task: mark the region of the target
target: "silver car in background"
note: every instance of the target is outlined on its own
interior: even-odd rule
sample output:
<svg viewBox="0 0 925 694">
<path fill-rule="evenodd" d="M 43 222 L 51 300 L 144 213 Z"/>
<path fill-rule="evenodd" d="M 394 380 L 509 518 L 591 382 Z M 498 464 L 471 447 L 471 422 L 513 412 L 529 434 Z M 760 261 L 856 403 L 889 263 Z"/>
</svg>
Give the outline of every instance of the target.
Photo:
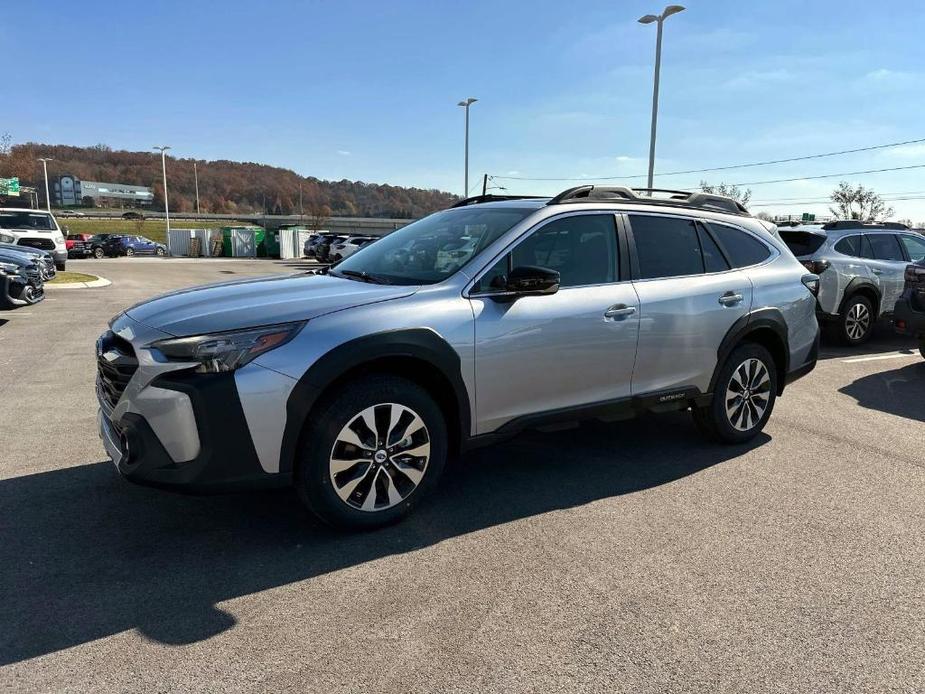
<svg viewBox="0 0 925 694">
<path fill-rule="evenodd" d="M 648 411 L 690 410 L 698 427 L 713 441 L 741 444 L 760 433 L 787 384 L 814 369 L 818 353 L 817 282 L 769 229 L 730 198 L 700 193 L 580 186 L 550 198 L 474 197 L 411 224 L 363 248 L 327 272 L 231 282 L 172 293 L 141 303 L 115 317 L 97 345 L 100 436 L 120 473 L 138 483 L 185 489 L 294 485 L 305 504 L 327 523 L 365 529 L 398 520 L 434 487 L 447 460 L 472 447 L 489 444 L 529 427 L 593 418 L 614 419 Z"/>
<path fill-rule="evenodd" d="M 905 225 L 897 223 L 868 223 L 857 221 L 838 221 L 825 224 L 780 228 L 781 238 L 807 269 L 819 276 L 818 315 L 820 321 L 842 342 L 849 345 L 859 345 L 869 338 L 877 321 L 891 313 L 903 290 L 905 268 L 909 263 L 925 258 L 925 237 L 909 230 Z"/>
</svg>

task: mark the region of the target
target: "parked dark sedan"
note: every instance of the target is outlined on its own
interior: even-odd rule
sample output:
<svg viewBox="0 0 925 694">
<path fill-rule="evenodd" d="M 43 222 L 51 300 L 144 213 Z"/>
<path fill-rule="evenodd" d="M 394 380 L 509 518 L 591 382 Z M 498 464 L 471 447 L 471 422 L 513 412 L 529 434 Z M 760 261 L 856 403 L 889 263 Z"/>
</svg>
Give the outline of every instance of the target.
<svg viewBox="0 0 925 694">
<path fill-rule="evenodd" d="M 911 336 L 918 340 L 921 354 L 925 358 L 925 259 L 907 266 L 904 275 L 904 287 L 903 292 L 894 309 L 893 320 L 895 328 L 899 333 Z"/>
<path fill-rule="evenodd" d="M 166 246 L 141 236 L 131 235 L 109 235 L 101 244 L 104 255 L 111 257 L 143 255 L 153 255 L 162 256 L 166 255 Z"/>
<path fill-rule="evenodd" d="M 12 309 L 21 306 L 34 304 L 44 299 L 44 290 L 42 276 L 42 261 L 36 259 L 34 255 L 17 250 L 11 250 L 4 248 L 0 250 L 0 309 Z"/>
<path fill-rule="evenodd" d="M 11 251 L 23 254 L 37 261 L 40 266 L 43 281 L 48 281 L 56 276 L 56 266 L 54 256 L 50 253 L 46 251 L 28 246 L 23 246 L 15 244 L 4 243 L 0 243 L 0 252 L 7 251 Z"/>
</svg>

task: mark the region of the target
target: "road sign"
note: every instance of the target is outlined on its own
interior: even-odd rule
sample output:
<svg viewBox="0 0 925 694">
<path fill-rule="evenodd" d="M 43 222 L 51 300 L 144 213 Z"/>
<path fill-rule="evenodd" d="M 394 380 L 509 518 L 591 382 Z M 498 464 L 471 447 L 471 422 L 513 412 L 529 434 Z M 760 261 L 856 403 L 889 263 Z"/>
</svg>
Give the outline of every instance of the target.
<svg viewBox="0 0 925 694">
<path fill-rule="evenodd" d="M 815 220 L 815 214 L 813 213 L 802 213 L 802 221 L 805 222 L 814 222 Z"/>
<path fill-rule="evenodd" d="M 12 178 L 0 178 L 0 195 L 11 196 L 20 196 L 20 185 L 18 177 L 14 177 Z"/>
</svg>

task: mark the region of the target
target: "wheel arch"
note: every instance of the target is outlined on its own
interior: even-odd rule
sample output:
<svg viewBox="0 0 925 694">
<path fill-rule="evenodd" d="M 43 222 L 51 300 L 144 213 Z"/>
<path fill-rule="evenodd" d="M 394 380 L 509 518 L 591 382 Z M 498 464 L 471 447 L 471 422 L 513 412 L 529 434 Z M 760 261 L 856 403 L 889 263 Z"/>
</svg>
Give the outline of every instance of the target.
<svg viewBox="0 0 925 694">
<path fill-rule="evenodd" d="M 441 337 L 430 329 L 410 329 L 379 333 L 351 340 L 330 350 L 309 367 L 294 387 L 287 401 L 287 418 L 280 450 L 280 472 L 292 472 L 306 422 L 321 402 L 345 383 L 368 374 L 379 373 L 401 376 L 416 383 L 429 392 L 445 415 L 451 455 L 458 452 L 471 431 L 470 401 L 462 375 L 459 354 Z"/>
<path fill-rule="evenodd" d="M 880 316 L 882 299 L 882 294 L 879 288 L 868 279 L 856 277 L 849 282 L 844 291 L 842 300 L 839 309 L 839 316 L 843 316 L 849 301 L 855 296 L 859 294 L 868 298 L 871 302 L 875 312 L 874 320 L 878 320 Z"/>
<path fill-rule="evenodd" d="M 724 336 L 717 353 L 717 362 L 710 383 L 709 392 L 715 392 L 720 370 L 734 349 L 745 342 L 757 343 L 768 349 L 774 361 L 777 374 L 777 394 L 782 395 L 789 367 L 790 355 L 787 324 L 781 312 L 772 308 L 765 308 L 739 318 Z"/>
</svg>

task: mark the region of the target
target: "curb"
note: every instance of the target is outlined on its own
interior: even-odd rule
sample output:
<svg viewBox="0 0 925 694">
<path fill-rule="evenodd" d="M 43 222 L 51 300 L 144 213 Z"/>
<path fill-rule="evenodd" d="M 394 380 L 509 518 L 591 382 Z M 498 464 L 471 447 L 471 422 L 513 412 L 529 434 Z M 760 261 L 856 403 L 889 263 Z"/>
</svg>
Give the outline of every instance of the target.
<svg viewBox="0 0 925 694">
<path fill-rule="evenodd" d="M 74 282 L 58 284 L 50 283 L 46 283 L 44 286 L 45 289 L 73 289 L 94 288 L 103 287 L 111 285 L 111 281 L 101 277 L 96 278 L 98 279 L 88 282 Z"/>
</svg>

